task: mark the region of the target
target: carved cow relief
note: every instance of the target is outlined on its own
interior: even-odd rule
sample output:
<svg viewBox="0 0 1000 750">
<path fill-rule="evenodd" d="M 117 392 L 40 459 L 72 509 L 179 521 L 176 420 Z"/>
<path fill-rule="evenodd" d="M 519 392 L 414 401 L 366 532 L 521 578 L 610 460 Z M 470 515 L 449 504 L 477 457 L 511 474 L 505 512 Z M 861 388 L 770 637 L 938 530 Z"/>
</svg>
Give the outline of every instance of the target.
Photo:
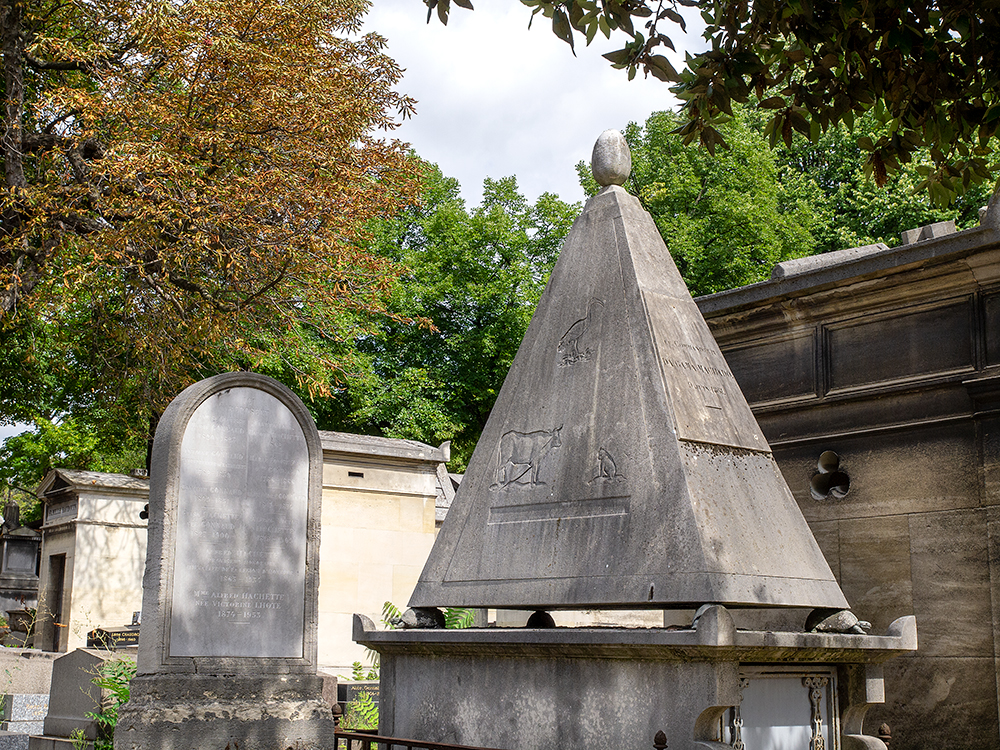
<svg viewBox="0 0 1000 750">
<path fill-rule="evenodd" d="M 491 488 L 506 488 L 515 484 L 524 484 L 532 486 L 543 484 L 539 478 L 540 463 L 550 451 L 557 449 L 561 446 L 561 426 L 552 430 L 527 432 L 509 431 L 501 436 L 497 452 L 496 479 Z"/>
</svg>

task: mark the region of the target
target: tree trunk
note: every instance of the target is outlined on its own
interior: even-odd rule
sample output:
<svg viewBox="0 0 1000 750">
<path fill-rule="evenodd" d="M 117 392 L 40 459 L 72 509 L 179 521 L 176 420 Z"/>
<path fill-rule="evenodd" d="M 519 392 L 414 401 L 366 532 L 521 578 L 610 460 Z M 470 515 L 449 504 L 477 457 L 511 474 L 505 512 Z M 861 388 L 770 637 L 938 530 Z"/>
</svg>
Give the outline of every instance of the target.
<svg viewBox="0 0 1000 750">
<path fill-rule="evenodd" d="M 21 33 L 21 3 L 16 0 L 1 0 L 0 5 L 0 22 L 2 26 L 4 75 L 6 100 L 4 130 L 2 145 L 4 154 L 5 182 L 9 192 L 15 193 L 26 186 L 22 157 L 24 89 L 23 60 L 23 41 Z"/>
</svg>

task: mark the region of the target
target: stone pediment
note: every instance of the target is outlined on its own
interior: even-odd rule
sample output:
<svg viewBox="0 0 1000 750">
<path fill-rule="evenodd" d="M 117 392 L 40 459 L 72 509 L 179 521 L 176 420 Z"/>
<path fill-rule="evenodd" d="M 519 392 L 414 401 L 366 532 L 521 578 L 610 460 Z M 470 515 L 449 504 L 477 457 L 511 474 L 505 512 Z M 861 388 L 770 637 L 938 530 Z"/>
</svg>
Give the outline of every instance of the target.
<svg viewBox="0 0 1000 750">
<path fill-rule="evenodd" d="M 591 199 L 573 226 L 412 597 L 410 606 L 468 606 L 530 609 L 675 608 L 711 602 L 732 606 L 847 607 L 847 603 L 776 465 L 769 448 L 712 335 L 687 290 L 651 218 L 625 189 L 611 184 Z"/>
</svg>

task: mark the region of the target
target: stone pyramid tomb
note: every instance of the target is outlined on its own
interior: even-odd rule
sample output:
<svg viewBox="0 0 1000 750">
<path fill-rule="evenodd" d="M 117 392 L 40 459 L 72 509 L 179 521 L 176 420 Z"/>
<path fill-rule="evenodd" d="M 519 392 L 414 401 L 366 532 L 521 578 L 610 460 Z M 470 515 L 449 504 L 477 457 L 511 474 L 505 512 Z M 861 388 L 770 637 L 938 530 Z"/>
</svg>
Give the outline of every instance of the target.
<svg viewBox="0 0 1000 750">
<path fill-rule="evenodd" d="M 412 607 L 457 606 L 533 609 L 676 608 L 712 603 L 734 606 L 848 607 L 846 601 L 776 465 L 766 441 L 703 318 L 687 290 L 650 215 L 621 187 L 631 163 L 623 137 L 609 130 L 595 146 L 594 172 L 603 189 L 588 202 L 573 226 L 410 601 Z"/>
</svg>

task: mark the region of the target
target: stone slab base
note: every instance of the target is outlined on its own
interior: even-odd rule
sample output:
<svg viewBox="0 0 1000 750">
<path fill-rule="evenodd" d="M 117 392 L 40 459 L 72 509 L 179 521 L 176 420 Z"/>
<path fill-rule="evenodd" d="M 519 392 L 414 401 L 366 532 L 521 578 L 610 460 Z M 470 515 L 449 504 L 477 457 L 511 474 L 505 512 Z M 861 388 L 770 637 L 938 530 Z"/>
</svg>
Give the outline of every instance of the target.
<svg viewBox="0 0 1000 750">
<path fill-rule="evenodd" d="M 73 741 L 67 738 L 50 736 L 37 736 L 33 735 L 28 738 L 27 746 L 27 750 L 74 750 L 75 746 Z M 93 744 L 88 742 L 87 746 L 88 750 L 92 750 Z"/>
<path fill-rule="evenodd" d="M 195 675 L 145 675 L 132 680 L 130 701 L 120 708 L 114 745 L 116 750 L 192 750 L 224 750 L 228 747 L 243 750 L 308 750 L 334 747 L 334 724 L 331 710 L 322 699 L 322 678 L 312 675 L 279 675 L 262 678 L 237 676 L 211 677 Z"/>
<path fill-rule="evenodd" d="M 44 720 L 36 720 L 34 721 L 7 721 L 0 724 L 0 730 L 7 732 L 27 735 L 34 734 L 42 734 L 44 730 Z"/>
<path fill-rule="evenodd" d="M 650 748 L 661 731 L 670 750 L 731 750 L 722 721 L 731 708 L 741 705 L 749 671 L 793 672 L 800 707 L 798 727 L 810 732 L 810 693 L 804 678 L 818 679 L 815 674 L 834 675 L 840 691 L 839 722 L 820 706 L 819 727 L 840 727 L 852 737 L 841 750 L 885 750 L 880 740 L 862 735 L 864 716 L 870 705 L 885 701 L 881 662 L 916 649 L 916 626 L 912 615 L 893 622 L 886 636 L 786 632 L 738 631 L 727 609 L 710 605 L 688 629 L 568 628 L 420 629 L 377 631 L 369 620 L 355 614 L 354 640 L 380 652 L 380 734 L 434 742 L 525 750 L 564 748 L 631 750 Z M 785 709 L 774 703 L 758 716 L 785 727 Z"/>
<path fill-rule="evenodd" d="M 28 750 L 29 736 L 26 734 L 4 731 L 0 731 L 0 750 Z"/>
</svg>

